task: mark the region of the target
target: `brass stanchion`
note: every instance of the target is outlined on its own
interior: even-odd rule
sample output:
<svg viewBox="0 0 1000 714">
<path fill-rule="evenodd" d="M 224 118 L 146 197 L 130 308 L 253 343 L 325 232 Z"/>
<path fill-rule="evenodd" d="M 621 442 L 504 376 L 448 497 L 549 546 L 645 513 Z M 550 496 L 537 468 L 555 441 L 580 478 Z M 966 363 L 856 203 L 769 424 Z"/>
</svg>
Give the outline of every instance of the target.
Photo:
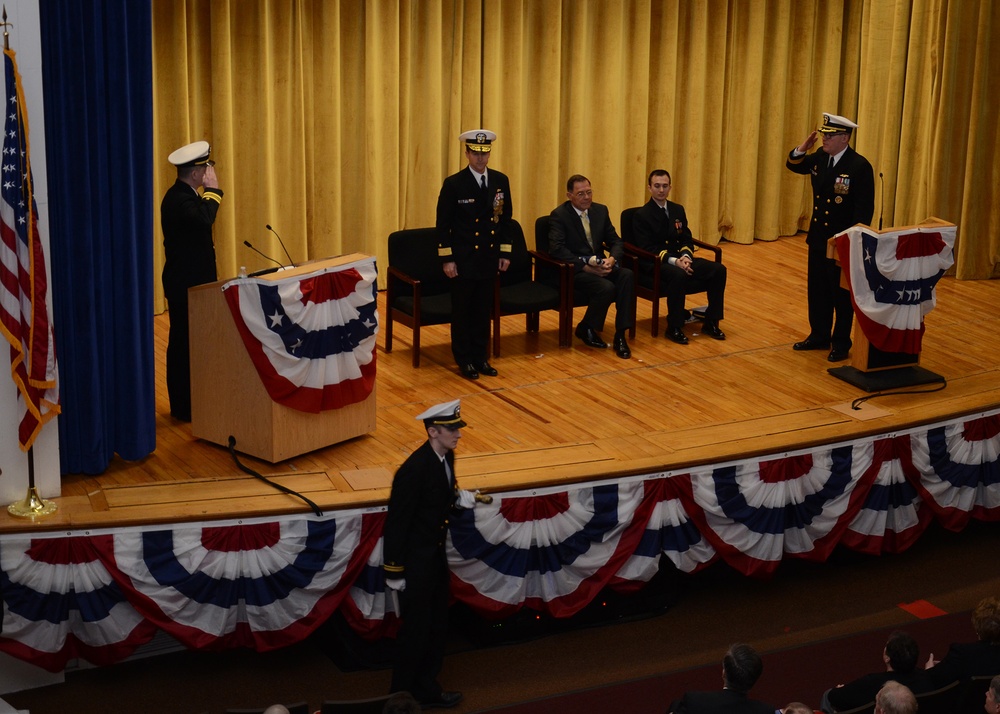
<svg viewBox="0 0 1000 714">
<path fill-rule="evenodd" d="M 24 499 L 9 505 L 7 510 L 12 516 L 31 518 L 47 516 L 57 511 L 57 506 L 54 502 L 41 498 L 35 485 L 34 476 L 33 446 L 27 450 L 28 464 L 28 490 Z"/>
</svg>

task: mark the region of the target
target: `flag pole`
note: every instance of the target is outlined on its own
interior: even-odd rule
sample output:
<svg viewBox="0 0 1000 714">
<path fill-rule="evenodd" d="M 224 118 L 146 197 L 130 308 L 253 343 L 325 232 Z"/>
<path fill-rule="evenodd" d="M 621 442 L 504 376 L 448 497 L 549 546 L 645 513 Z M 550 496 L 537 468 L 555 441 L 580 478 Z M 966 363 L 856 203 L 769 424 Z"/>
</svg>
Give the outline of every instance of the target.
<svg viewBox="0 0 1000 714">
<path fill-rule="evenodd" d="M 41 498 L 35 485 L 33 445 L 27 449 L 28 477 L 28 487 L 26 497 L 21 501 L 13 503 L 8 506 L 8 513 L 14 516 L 31 518 L 50 515 L 56 511 L 57 507 L 54 502 Z M 8 29 L 13 24 L 8 22 L 5 3 L 2 12 L 2 22 L 4 41 L 4 50 L 9 51 L 9 33 Z"/>
</svg>

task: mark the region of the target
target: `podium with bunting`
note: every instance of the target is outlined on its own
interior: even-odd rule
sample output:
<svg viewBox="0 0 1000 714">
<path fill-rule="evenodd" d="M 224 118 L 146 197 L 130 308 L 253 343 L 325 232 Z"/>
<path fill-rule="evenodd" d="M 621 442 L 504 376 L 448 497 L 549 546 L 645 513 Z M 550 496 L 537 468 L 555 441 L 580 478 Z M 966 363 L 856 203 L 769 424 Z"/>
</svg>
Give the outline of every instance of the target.
<svg viewBox="0 0 1000 714">
<path fill-rule="evenodd" d="M 828 256 L 835 259 L 842 268 L 841 285 L 850 292 L 856 320 L 853 335 L 852 364 L 828 369 L 829 374 L 870 392 L 941 382 L 944 377 L 919 366 L 924 330 L 924 318 L 936 305 L 936 283 L 952 265 L 957 225 L 932 217 L 917 225 L 879 230 L 858 224 L 828 241 Z"/>
<path fill-rule="evenodd" d="M 378 324 L 374 258 L 356 253 L 312 262 L 262 276 L 225 280 L 191 288 L 189 296 L 192 414 L 192 435 L 225 446 L 233 436 L 236 450 L 274 463 L 371 432 L 376 427 L 375 346 Z"/>
</svg>

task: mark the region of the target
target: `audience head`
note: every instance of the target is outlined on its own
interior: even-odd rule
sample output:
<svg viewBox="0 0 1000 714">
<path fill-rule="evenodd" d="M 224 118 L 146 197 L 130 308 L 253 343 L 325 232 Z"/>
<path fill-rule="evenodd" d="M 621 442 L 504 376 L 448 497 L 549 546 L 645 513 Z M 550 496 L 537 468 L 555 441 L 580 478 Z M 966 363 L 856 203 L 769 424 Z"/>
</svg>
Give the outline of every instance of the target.
<svg viewBox="0 0 1000 714">
<path fill-rule="evenodd" d="M 814 710 L 810 707 L 800 702 L 792 702 L 783 709 L 781 711 L 782 714 L 813 714 Z"/>
<path fill-rule="evenodd" d="M 408 692 L 404 691 L 398 692 L 389 697 L 384 706 L 382 712 L 384 714 L 418 714 L 422 711 L 419 702 Z"/>
<path fill-rule="evenodd" d="M 986 692 L 984 707 L 984 711 L 988 714 L 998 714 L 1000 711 L 1000 674 L 993 677 Z"/>
<path fill-rule="evenodd" d="M 263 714 L 289 714 L 289 710 L 284 705 L 280 704 L 275 704 L 268 707 L 264 710 Z"/>
<path fill-rule="evenodd" d="M 884 648 L 884 659 L 889 669 L 894 672 L 902 674 L 908 674 L 916 668 L 919 656 L 919 647 L 914 638 L 904 631 L 895 631 L 890 636 Z"/>
<path fill-rule="evenodd" d="M 739 643 L 731 645 L 723 660 L 723 673 L 725 688 L 745 694 L 750 690 L 759 678 L 763 670 L 762 660 L 758 653 L 748 644 Z"/>
<path fill-rule="evenodd" d="M 890 680 L 876 694 L 874 714 L 915 714 L 918 708 L 917 701 L 911 690 L 898 682 Z"/>
<path fill-rule="evenodd" d="M 973 625 L 979 639 L 985 642 L 1000 643 L 1000 598 L 994 597 L 988 597 L 979 602 L 973 613 L 972 618 Z"/>
</svg>

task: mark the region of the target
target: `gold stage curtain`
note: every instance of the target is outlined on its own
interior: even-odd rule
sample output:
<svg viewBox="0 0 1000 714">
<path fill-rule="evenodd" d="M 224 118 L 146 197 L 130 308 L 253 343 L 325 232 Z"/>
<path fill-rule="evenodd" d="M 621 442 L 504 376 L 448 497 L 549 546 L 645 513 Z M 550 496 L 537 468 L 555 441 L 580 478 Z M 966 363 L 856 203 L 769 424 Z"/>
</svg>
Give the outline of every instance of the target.
<svg viewBox="0 0 1000 714">
<path fill-rule="evenodd" d="M 695 235 L 710 242 L 770 240 L 806 227 L 811 205 L 809 181 L 784 169 L 785 156 L 818 124 L 824 110 L 857 118 L 860 127 L 853 143 L 885 177 L 875 194 L 886 227 L 916 223 L 931 215 L 958 223 L 957 274 L 967 278 L 1000 276 L 1000 236 L 994 98 L 998 88 L 1000 20 L 990 0 L 767 0 L 502 0 L 153 0 L 155 205 L 175 176 L 165 157 L 176 147 L 201 138 L 211 140 L 225 197 L 215 228 L 220 277 L 271 265 L 243 245 L 244 239 L 280 262 L 288 262 L 266 223 L 279 232 L 295 262 L 353 251 L 373 254 L 386 266 L 386 236 L 394 230 L 432 225 L 438 190 L 444 177 L 466 165 L 457 134 L 482 125 L 499 133 L 490 164 L 511 177 L 514 213 L 532 243 L 534 220 L 565 200 L 565 181 L 571 173 L 585 173 L 616 220 L 621 210 L 647 201 L 646 176 L 652 168 L 666 168 L 674 179 L 673 199 L 685 205 Z M 161 310 L 162 237 L 156 225 L 156 305 Z"/>
</svg>

